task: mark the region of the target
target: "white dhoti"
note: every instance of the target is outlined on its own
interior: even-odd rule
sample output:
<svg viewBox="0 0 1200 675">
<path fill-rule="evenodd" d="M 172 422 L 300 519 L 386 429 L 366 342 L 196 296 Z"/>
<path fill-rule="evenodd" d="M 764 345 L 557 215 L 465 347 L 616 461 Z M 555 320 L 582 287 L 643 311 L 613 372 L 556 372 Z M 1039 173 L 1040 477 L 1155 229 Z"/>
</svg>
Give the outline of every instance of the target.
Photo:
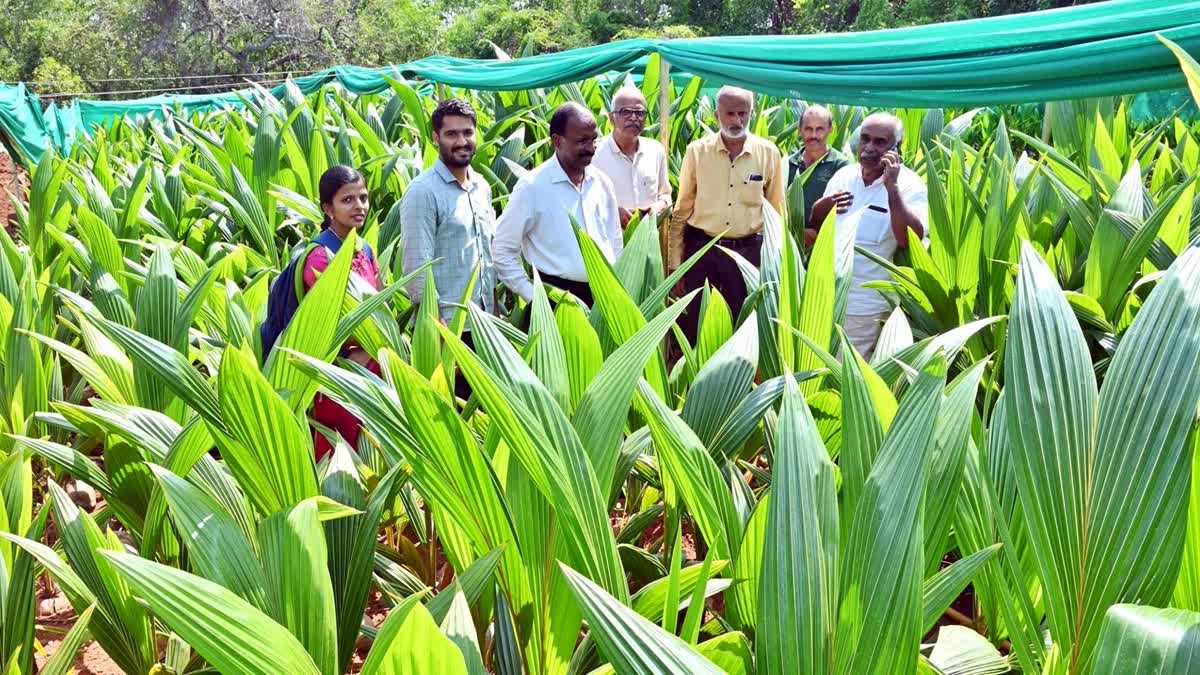
<svg viewBox="0 0 1200 675">
<path fill-rule="evenodd" d="M 859 353 L 865 361 L 869 361 L 875 348 L 884 323 L 888 316 L 887 312 L 862 315 L 846 314 L 843 328 L 849 341 Z"/>
</svg>

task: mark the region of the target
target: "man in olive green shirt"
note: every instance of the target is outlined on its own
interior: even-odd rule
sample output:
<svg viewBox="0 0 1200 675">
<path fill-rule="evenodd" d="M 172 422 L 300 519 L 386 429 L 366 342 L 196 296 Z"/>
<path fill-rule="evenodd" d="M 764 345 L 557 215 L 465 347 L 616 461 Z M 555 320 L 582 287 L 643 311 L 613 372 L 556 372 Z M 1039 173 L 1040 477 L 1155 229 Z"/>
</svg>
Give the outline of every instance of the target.
<svg viewBox="0 0 1200 675">
<path fill-rule="evenodd" d="M 803 186 L 804 200 L 804 227 L 816 229 L 817 225 L 809 223 L 814 203 L 821 198 L 830 179 L 837 171 L 850 163 L 849 159 L 843 154 L 828 146 L 827 140 L 832 130 L 832 114 L 826 107 L 813 104 L 802 113 L 800 130 L 804 148 L 790 159 L 790 172 L 788 184 L 804 174 L 811 167 L 815 166 Z M 806 245 L 811 246 L 812 241 L 806 241 Z"/>
</svg>

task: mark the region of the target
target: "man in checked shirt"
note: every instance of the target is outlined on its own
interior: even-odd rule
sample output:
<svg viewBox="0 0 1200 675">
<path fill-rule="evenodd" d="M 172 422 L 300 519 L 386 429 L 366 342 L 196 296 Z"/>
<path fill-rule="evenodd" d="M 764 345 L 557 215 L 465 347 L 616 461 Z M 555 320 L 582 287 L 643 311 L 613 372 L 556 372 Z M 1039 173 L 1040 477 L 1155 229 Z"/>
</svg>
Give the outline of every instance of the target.
<svg viewBox="0 0 1200 675">
<path fill-rule="evenodd" d="M 491 244 L 496 218 L 488 182 L 470 167 L 475 153 L 475 114 L 469 103 L 460 99 L 449 99 L 439 103 L 432 115 L 433 137 L 439 149 L 439 159 L 411 182 L 401 200 L 401 233 L 403 249 L 403 270 L 406 275 L 430 260 L 437 260 L 433 266 L 433 277 L 437 292 L 440 318 L 448 324 L 473 274 L 479 274 L 470 298 L 487 312 L 494 308 L 495 273 L 491 258 Z M 425 279 L 424 275 L 418 275 L 408 286 L 413 303 L 421 303 Z"/>
<path fill-rule="evenodd" d="M 433 138 L 439 149 L 439 156 L 432 167 L 422 172 L 410 183 L 401 200 L 401 234 L 403 250 L 403 270 L 406 275 L 431 260 L 435 260 L 432 271 L 438 299 L 439 317 L 448 324 L 473 277 L 477 275 L 469 300 L 488 312 L 494 312 L 496 276 L 490 253 L 496 219 L 488 181 L 470 167 L 476 150 L 476 115 L 469 103 L 459 98 L 440 101 L 432 115 Z M 410 282 L 408 289 L 414 304 L 422 301 L 426 275 L 420 273 Z M 456 393 L 465 398 L 469 391 L 460 377 L 456 384 Z M 470 333 L 464 329 L 463 340 L 471 345 Z"/>
</svg>

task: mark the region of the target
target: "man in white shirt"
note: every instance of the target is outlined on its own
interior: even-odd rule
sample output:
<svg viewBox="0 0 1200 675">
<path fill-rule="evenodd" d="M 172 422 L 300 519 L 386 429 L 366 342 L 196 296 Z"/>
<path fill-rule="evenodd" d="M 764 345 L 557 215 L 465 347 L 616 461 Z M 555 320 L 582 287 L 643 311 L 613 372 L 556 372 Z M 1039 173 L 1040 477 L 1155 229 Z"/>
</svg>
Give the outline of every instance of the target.
<svg viewBox="0 0 1200 675">
<path fill-rule="evenodd" d="M 618 202 L 622 227 L 626 226 L 633 214 L 657 216 L 667 210 L 671 203 L 671 186 L 669 181 L 666 155 L 661 144 L 653 139 L 641 137 L 646 125 L 648 110 L 645 98 L 639 89 L 627 86 L 618 91 L 613 98 L 609 116 L 613 131 L 599 141 L 592 165 L 611 179 Z"/>
<path fill-rule="evenodd" d="M 857 153 L 858 163 L 840 169 L 830 180 L 823 197 L 814 204 L 811 224 L 822 224 L 830 209 L 836 208 L 835 228 L 857 225 L 855 245 L 890 261 L 897 249 L 909 246 L 909 229 L 920 239 L 924 238 L 928 219 L 926 186 L 918 175 L 903 165 L 896 151 L 903 134 L 902 122 L 892 114 L 877 113 L 868 117 L 861 126 Z M 862 285 L 872 281 L 890 280 L 890 275 L 883 267 L 856 251 L 844 329 L 851 343 L 864 358 L 869 358 L 875 347 L 882 325 L 891 308 L 883 294 Z"/>
<path fill-rule="evenodd" d="M 519 181 L 498 221 L 492 247 L 494 266 L 501 281 L 528 302 L 532 299 L 534 285 L 521 264 L 521 256 L 537 270 L 544 282 L 571 293 L 590 305 L 592 298 L 582 257 L 571 223 L 572 217 L 610 262 L 615 262 L 622 249 L 623 242 L 618 203 L 610 179 L 590 165 L 595 154 L 598 129 L 595 119 L 589 110 L 576 103 L 566 103 L 556 110 L 550 120 L 550 131 L 556 154 Z"/>
</svg>

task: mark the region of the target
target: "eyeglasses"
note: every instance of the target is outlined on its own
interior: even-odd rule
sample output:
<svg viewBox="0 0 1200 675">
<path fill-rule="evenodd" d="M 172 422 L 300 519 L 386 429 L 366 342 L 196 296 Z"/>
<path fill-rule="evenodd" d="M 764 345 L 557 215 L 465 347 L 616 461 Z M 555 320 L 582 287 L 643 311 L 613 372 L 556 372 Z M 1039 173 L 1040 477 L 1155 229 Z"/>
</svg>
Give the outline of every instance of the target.
<svg viewBox="0 0 1200 675">
<path fill-rule="evenodd" d="M 648 111 L 644 109 L 636 109 L 623 108 L 614 112 L 620 116 L 628 119 L 629 118 L 645 119 L 647 115 Z"/>
</svg>

